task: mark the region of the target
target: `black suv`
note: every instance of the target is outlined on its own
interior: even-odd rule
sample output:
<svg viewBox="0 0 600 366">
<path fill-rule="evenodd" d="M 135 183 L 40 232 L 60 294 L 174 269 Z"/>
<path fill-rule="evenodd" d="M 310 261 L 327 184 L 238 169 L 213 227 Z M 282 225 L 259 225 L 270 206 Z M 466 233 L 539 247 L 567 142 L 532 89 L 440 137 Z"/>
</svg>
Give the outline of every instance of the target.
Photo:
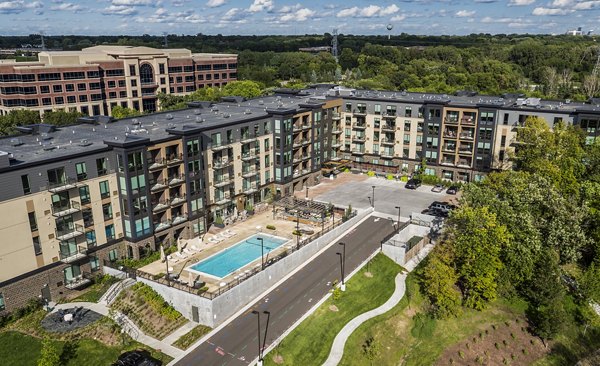
<svg viewBox="0 0 600 366">
<path fill-rule="evenodd" d="M 126 352 L 120 355 L 119 359 L 112 365 L 114 366 L 161 366 L 162 362 L 153 358 L 148 351 L 142 350 L 136 350 L 134 351 Z"/>
<path fill-rule="evenodd" d="M 408 180 L 408 181 L 405 186 L 408 189 L 414 189 L 418 188 L 421 184 L 421 180 L 415 178 Z"/>
<path fill-rule="evenodd" d="M 457 186 L 452 186 L 448 188 L 446 192 L 448 194 L 456 195 L 459 190 L 459 187 Z"/>
</svg>

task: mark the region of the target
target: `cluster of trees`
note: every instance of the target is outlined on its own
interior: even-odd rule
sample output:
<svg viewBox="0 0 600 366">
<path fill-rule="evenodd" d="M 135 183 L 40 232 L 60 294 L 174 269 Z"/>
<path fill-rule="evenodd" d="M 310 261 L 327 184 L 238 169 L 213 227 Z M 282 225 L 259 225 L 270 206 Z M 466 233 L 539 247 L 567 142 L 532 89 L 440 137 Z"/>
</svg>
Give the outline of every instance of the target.
<svg viewBox="0 0 600 366">
<path fill-rule="evenodd" d="M 551 131 L 540 118 L 529 118 L 517 136 L 523 143 L 514 155 L 515 170 L 490 174 L 483 183 L 466 185 L 460 207 L 449 217 L 443 241 L 433 251 L 423 272 L 424 290 L 431 301 L 433 314 L 439 318 L 457 315 L 463 306 L 475 309 L 482 309 L 499 296 L 519 296 L 528 301 L 527 315 L 536 333 L 544 339 L 549 339 L 559 332 L 566 317 L 566 290 L 568 285 L 580 306 L 579 320 L 585 323 L 598 322 L 598 318 L 587 313 L 589 300 L 600 300 L 600 141 L 587 146 L 585 137 L 577 127 L 558 125 Z"/>
<path fill-rule="evenodd" d="M 159 93 L 158 97 L 161 109 L 166 110 L 181 109 L 186 107 L 186 103 L 194 101 L 219 101 L 222 97 L 231 96 L 240 96 L 249 99 L 259 97 L 265 93 L 263 85 L 253 81 L 247 80 L 245 81 L 234 81 L 221 88 L 213 87 L 201 88 L 190 94 L 182 96 L 178 95 Z M 115 111 L 113 108 L 113 117 L 118 118 L 129 117 L 133 115 L 122 115 L 121 110 Z M 133 110 L 122 108 L 129 113 Z"/>
<path fill-rule="evenodd" d="M 82 113 L 75 111 L 67 111 L 61 110 L 45 112 L 41 118 L 38 111 L 22 109 L 20 110 L 14 110 L 7 114 L 0 116 L 0 136 L 13 134 L 16 132 L 15 127 L 17 126 L 40 123 L 43 121 L 43 123 L 59 126 L 63 126 L 75 124 L 78 118 L 83 116 Z"/>
</svg>

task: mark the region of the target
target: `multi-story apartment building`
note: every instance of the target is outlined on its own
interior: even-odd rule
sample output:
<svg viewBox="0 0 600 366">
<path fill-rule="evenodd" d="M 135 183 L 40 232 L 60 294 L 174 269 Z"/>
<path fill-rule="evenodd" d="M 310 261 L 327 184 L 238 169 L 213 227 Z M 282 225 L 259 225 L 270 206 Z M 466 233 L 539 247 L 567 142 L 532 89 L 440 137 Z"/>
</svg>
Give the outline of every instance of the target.
<svg viewBox="0 0 600 366">
<path fill-rule="evenodd" d="M 338 155 L 339 151 L 331 143 L 335 111 L 342 104 L 339 98 L 314 97 L 286 93 L 249 101 L 231 97 L 221 103 L 193 103 L 189 109 L 114 121 L 108 118 L 86 117 L 77 125 L 58 128 L 44 124 L 19 127 L 20 135 L 0 139 L 0 181 L 7 187 L 0 192 L 0 212 L 10 213 L 0 224 L 0 235 L 3 239 L 0 250 L 0 313 L 13 310 L 32 298 L 58 299 L 88 284 L 93 273 L 102 270 L 104 260 L 142 257 L 157 249 L 159 243 L 172 243 L 176 237 L 192 237 L 203 234 L 217 217 L 225 219 L 251 205 L 261 202 L 270 194 L 286 194 L 318 181 L 322 162 Z"/>
<path fill-rule="evenodd" d="M 113 107 L 118 105 L 145 112 L 154 112 L 158 109 L 156 93 L 184 94 L 193 92 L 199 88 L 215 86 L 223 86 L 237 78 L 237 54 L 194 54 L 186 49 L 156 49 L 147 47 L 113 46 L 102 45 L 88 48 L 78 51 L 48 51 L 39 53 L 37 62 L 0 61 L 0 114 L 5 114 L 14 109 L 27 108 L 42 112 L 60 109 L 75 110 L 87 115 L 110 115 Z"/>
<path fill-rule="evenodd" d="M 0 139 L 0 211 L 4 219 L 0 221 L 0 313 L 14 310 L 33 297 L 56 299 L 85 286 L 94 272 L 102 270 L 104 260 L 142 257 L 157 249 L 160 243 L 170 243 L 177 237 L 188 238 L 203 234 L 218 216 L 224 220 L 273 194 L 284 196 L 319 182 L 323 162 L 347 158 L 357 169 L 399 174 L 412 173 L 426 160 L 425 173 L 456 181 L 479 181 L 488 171 L 509 168 L 508 156 L 515 142 L 516 132 L 528 116 L 542 116 L 550 126 L 559 121 L 581 126 L 591 142 L 598 136 L 600 125 L 600 103 L 589 104 L 543 101 L 506 95 L 502 98 L 472 95 L 453 96 L 415 93 L 361 91 L 327 87 L 301 91 L 279 90 L 275 95 L 246 101 L 241 98 L 229 97 L 219 103 L 197 102 L 184 110 L 150 114 L 134 118 L 114 121 L 106 117 L 85 117 L 76 125 L 58 128 L 43 124 L 17 127 L 21 135 Z"/>
</svg>

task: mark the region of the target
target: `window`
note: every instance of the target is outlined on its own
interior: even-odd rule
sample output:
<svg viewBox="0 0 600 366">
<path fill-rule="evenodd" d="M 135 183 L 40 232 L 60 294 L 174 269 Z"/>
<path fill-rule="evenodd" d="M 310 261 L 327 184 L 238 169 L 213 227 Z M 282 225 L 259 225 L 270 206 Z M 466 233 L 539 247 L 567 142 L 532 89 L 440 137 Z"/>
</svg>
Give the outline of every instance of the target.
<svg viewBox="0 0 600 366">
<path fill-rule="evenodd" d="M 85 235 L 86 237 L 86 242 L 89 248 L 96 245 L 96 235 L 94 230 L 90 230 L 92 231 L 87 231 Z"/>
<path fill-rule="evenodd" d="M 62 85 L 53 85 L 53 92 L 56 93 L 61 93 L 63 89 L 62 90 Z"/>
<path fill-rule="evenodd" d="M 107 174 L 107 159 L 105 158 L 98 158 L 97 160 L 96 158 L 97 174 L 98 176 L 102 176 Z"/>
<path fill-rule="evenodd" d="M 104 199 L 110 197 L 109 185 L 108 181 L 103 181 L 99 183 L 100 193 L 101 191 L 101 198 Z"/>
<path fill-rule="evenodd" d="M 39 236 L 33 237 L 33 242 L 34 252 L 36 256 L 42 254 L 42 248 L 40 242 Z"/>
<path fill-rule="evenodd" d="M 124 80 L 118 80 L 118 87 L 122 88 L 126 86 L 126 81 Z"/>
<path fill-rule="evenodd" d="M 40 92 L 46 94 L 46 93 L 50 93 L 50 90 L 48 85 L 44 85 L 46 86 L 40 86 Z"/>
<path fill-rule="evenodd" d="M 95 256 L 91 256 L 90 259 L 90 267 L 92 272 L 95 272 L 99 270 L 100 269 L 99 262 L 98 258 Z"/>
<path fill-rule="evenodd" d="M 109 261 L 116 261 L 118 257 L 117 250 L 118 249 L 114 249 L 110 251 L 109 251 L 108 255 Z"/>
<path fill-rule="evenodd" d="M 381 113 L 381 105 L 379 104 L 375 104 L 374 107 L 374 114 L 376 115 L 380 115 Z"/>
<path fill-rule="evenodd" d="M 140 66 L 140 80 L 141 84 L 150 84 L 154 82 L 154 72 L 152 66 L 146 63 Z"/>
<path fill-rule="evenodd" d="M 33 232 L 38 230 L 38 227 L 35 215 L 35 212 L 29 212 L 28 215 L 29 222 L 30 226 L 30 230 Z"/>
<path fill-rule="evenodd" d="M 75 89 L 74 84 L 66 84 L 65 86 L 65 90 L 68 92 L 72 92 L 76 90 Z"/>
<path fill-rule="evenodd" d="M 90 208 L 84 208 L 82 211 L 82 215 L 84 223 L 84 227 L 87 228 L 92 227 L 94 224 L 92 209 Z"/>
<path fill-rule="evenodd" d="M 76 165 L 77 181 L 81 181 L 87 179 L 87 170 L 85 162 L 80 162 L 82 163 L 77 163 Z"/>
<path fill-rule="evenodd" d="M 112 224 L 105 226 L 105 230 L 106 238 L 107 240 L 111 240 L 115 239 L 115 234 L 114 225 Z"/>
<path fill-rule="evenodd" d="M 70 104 L 76 103 L 76 97 L 74 96 L 67 96 L 67 103 Z"/>
<path fill-rule="evenodd" d="M 2 311 L 6 309 L 4 298 L 4 296 L 1 292 L 0 295 L 0 311 Z"/>
<path fill-rule="evenodd" d="M 129 71 L 131 76 L 135 76 L 136 74 L 136 70 L 135 65 L 129 65 Z"/>
<path fill-rule="evenodd" d="M 55 97 L 55 104 L 64 104 L 64 97 Z"/>
<path fill-rule="evenodd" d="M 21 178 L 22 186 L 24 194 L 26 195 L 31 193 L 30 183 L 29 180 L 28 175 L 22 175 Z"/>
<path fill-rule="evenodd" d="M 159 66 L 159 73 L 161 74 L 165 74 L 165 65 L 164 63 L 160 63 Z"/>
<path fill-rule="evenodd" d="M 91 200 L 89 191 L 89 187 L 86 185 L 79 187 L 79 194 L 81 202 L 81 204 L 85 204 L 83 205 L 90 203 Z"/>
<path fill-rule="evenodd" d="M 109 80 L 108 82 L 107 80 L 107 84 L 108 88 L 115 88 L 116 86 L 116 82 L 113 80 Z"/>
<path fill-rule="evenodd" d="M 504 113 L 503 123 L 504 125 L 508 125 L 509 121 L 509 115 L 508 113 Z"/>
</svg>

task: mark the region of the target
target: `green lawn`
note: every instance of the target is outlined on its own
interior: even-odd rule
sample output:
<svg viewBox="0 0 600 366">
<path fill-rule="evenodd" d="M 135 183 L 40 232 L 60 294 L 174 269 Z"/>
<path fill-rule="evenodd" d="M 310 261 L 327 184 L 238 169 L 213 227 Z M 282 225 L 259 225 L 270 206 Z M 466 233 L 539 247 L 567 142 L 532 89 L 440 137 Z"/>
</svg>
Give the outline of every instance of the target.
<svg viewBox="0 0 600 366">
<path fill-rule="evenodd" d="M 135 342 L 130 341 L 126 345 L 118 347 L 109 347 L 100 342 L 90 339 L 80 339 L 82 340 L 67 342 L 57 341 L 53 342 L 61 355 L 62 360 L 61 365 L 71 366 L 88 365 L 100 366 L 107 365 L 111 365 L 118 357 L 124 351 L 145 347 Z M 37 338 L 13 331 L 0 332 L 0 357 L 3 365 L 36 366 L 41 349 L 41 340 Z M 163 361 L 164 366 L 171 360 L 169 357 L 153 351 L 153 357 Z"/>
<path fill-rule="evenodd" d="M 203 336 L 208 333 L 212 330 L 211 328 L 203 325 L 198 325 L 189 332 L 183 336 L 173 343 L 173 346 L 183 350 L 186 350 L 193 344 Z"/>
<path fill-rule="evenodd" d="M 321 365 L 327 357 L 334 338 L 347 322 L 358 315 L 379 306 L 389 299 L 395 288 L 394 278 L 403 269 L 384 255 L 379 254 L 371 262 L 369 269 L 373 276 L 369 277 L 365 276 L 366 267 L 347 282 L 346 292 L 336 301 L 331 297 L 284 339 L 280 345 L 265 357 L 265 364 L 270 365 L 277 365 L 273 360 L 273 355 L 280 355 L 283 359 L 283 365 Z M 332 305 L 338 306 L 339 311 L 329 310 Z"/>
</svg>

